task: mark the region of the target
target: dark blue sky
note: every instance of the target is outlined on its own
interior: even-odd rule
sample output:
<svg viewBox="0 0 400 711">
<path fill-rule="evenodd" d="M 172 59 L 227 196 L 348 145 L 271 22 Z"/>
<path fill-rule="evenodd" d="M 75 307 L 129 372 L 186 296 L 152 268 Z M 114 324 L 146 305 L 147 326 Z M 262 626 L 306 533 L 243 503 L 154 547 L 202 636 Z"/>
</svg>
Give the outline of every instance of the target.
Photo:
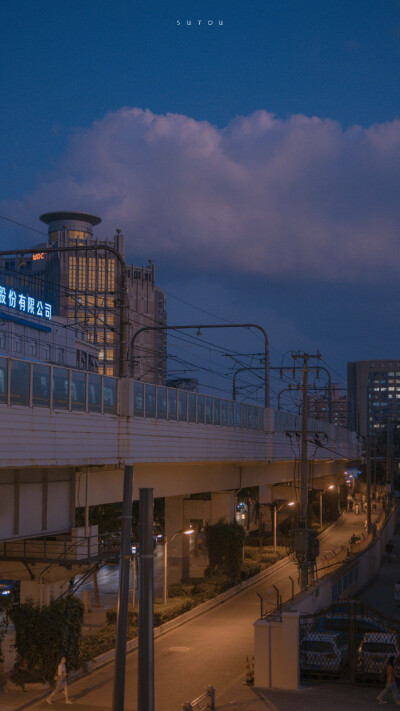
<svg viewBox="0 0 400 711">
<path fill-rule="evenodd" d="M 136 263 L 151 257 L 156 263 L 159 284 L 174 295 L 231 321 L 256 320 L 269 330 L 277 357 L 288 348 L 319 349 L 343 376 L 346 360 L 399 356 L 397 279 L 399 179 L 395 172 L 399 164 L 400 8 L 399 0 L 272 1 L 202 0 L 167 1 L 45 0 L 4 0 L 0 7 L 1 213 L 41 229 L 36 217 L 47 209 L 86 209 L 103 216 L 105 228 L 121 227 L 126 234 L 131 257 Z M 212 188 L 181 225 L 178 220 L 180 210 L 168 211 L 162 203 L 164 168 L 157 163 L 160 151 L 172 163 L 182 144 L 182 135 L 195 131 L 179 158 L 179 172 L 193 172 L 190 141 L 204 152 L 195 167 L 194 199 L 206 184 Z M 202 216 L 215 195 L 221 196 L 212 216 L 213 227 L 221 221 L 221 249 L 196 271 L 197 255 L 191 263 L 186 256 L 199 242 L 204 253 L 209 249 L 206 224 L 196 233 L 196 216 Z M 121 113 L 122 107 L 149 109 L 152 115 L 179 114 L 188 119 L 157 127 L 157 147 L 149 154 L 144 151 L 154 139 L 142 129 L 142 119 Z M 279 174 L 279 185 L 271 187 L 269 198 L 277 213 L 265 239 L 271 240 L 271 251 L 259 252 L 271 208 L 261 215 L 264 196 L 251 205 L 259 183 Z M 303 234 L 310 228 L 307 262 L 295 255 L 291 266 L 277 247 L 286 237 L 291 245 L 301 245 L 295 227 L 304 220 Z M 131 213 L 120 205 L 110 207 L 119 173 L 139 198 Z M 30 244 L 34 236 L 0 221 L 2 245 Z M 170 322 L 199 320 L 195 311 L 170 297 L 168 304 Z M 238 139 L 233 119 L 262 111 L 277 117 L 271 133 L 265 121 L 241 124 Z M 290 118 L 298 114 L 338 123 L 331 123 L 307 124 L 308 137 Z M 254 232 L 253 260 L 239 268 L 244 256 L 238 252 Z M 143 206 L 154 200 L 150 213 L 160 210 L 160 220 L 152 227 Z M 231 244 L 228 236 L 247 209 L 247 219 Z M 290 157 L 302 145 L 302 155 L 293 178 Z M 182 212 L 191 197 L 177 181 L 175 192 L 182 195 Z M 240 212 L 227 220 L 226 215 L 245 194 Z M 130 146 L 132 175 L 124 162 L 125 146 Z M 151 253 L 136 237 L 147 230 Z M 258 269 L 257 260 L 274 261 L 274 269 Z M 178 235 L 174 250 L 168 252 L 164 243 Z M 281 148 L 278 163 L 270 164 L 277 145 Z M 363 230 L 374 224 L 363 249 Z M 258 164 L 264 158 L 271 171 L 265 174 Z M 226 187 L 232 174 L 238 179 L 233 189 Z M 246 341 L 234 338 L 232 343 L 245 349 Z M 359 194 L 351 197 L 355 184 L 363 184 Z M 323 165 L 314 157 L 326 151 Z M 344 256 L 333 265 L 335 250 Z M 354 249 L 346 251 L 354 233 Z M 376 199 L 372 213 L 365 208 Z M 377 242 L 388 239 L 379 252 Z M 313 208 L 322 212 L 314 221 Z M 169 172 L 164 183 L 175 181 Z M 239 189 L 248 178 L 247 191 Z M 223 167 L 216 160 L 224 153 Z M 370 134 L 373 123 L 381 126 Z M 281 226 L 289 214 L 291 223 Z"/>
</svg>

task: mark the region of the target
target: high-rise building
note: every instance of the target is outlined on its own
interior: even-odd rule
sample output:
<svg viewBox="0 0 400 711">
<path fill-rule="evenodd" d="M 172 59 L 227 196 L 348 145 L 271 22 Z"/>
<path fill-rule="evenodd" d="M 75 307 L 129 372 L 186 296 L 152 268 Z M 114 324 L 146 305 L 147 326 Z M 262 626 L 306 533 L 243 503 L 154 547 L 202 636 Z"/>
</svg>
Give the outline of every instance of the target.
<svg viewBox="0 0 400 711">
<path fill-rule="evenodd" d="M 331 392 L 329 392 L 329 385 L 327 385 L 319 392 L 310 394 L 308 400 L 308 406 L 309 416 L 313 418 L 340 426 L 346 427 L 350 427 L 351 409 L 351 403 L 348 399 L 346 393 L 341 392 L 342 390 L 338 383 L 332 383 L 331 388 Z"/>
<path fill-rule="evenodd" d="M 125 259 L 124 237 L 119 229 L 111 239 L 100 241 L 93 235 L 93 228 L 101 222 L 100 217 L 78 212 L 52 212 L 41 215 L 40 220 L 48 225 L 48 243 L 36 245 L 32 257 L 26 259 L 20 272 L 42 282 L 50 293 L 54 312 L 66 318 L 68 323 L 84 327 L 89 341 L 99 347 L 99 372 L 108 375 L 118 375 L 119 370 L 121 323 L 121 265 L 115 250 Z M 166 325 L 166 313 L 165 294 L 155 284 L 155 269 L 153 263 L 146 266 L 126 265 L 126 271 L 128 339 L 126 357 L 129 361 L 131 356 L 130 345 L 133 336 L 140 328 Z M 135 341 L 135 364 L 129 363 L 127 371 L 139 379 L 164 384 L 166 376 L 166 338 L 165 331 L 150 330 L 142 332 Z M 62 251 L 72 247 L 89 247 L 86 251 Z M 59 248 L 61 250 L 50 254 L 43 251 L 45 247 Z"/>
<path fill-rule="evenodd" d="M 400 360 L 372 360 L 347 363 L 347 370 L 348 388 L 352 393 L 355 405 L 355 414 L 353 424 L 354 429 L 362 436 L 377 434 L 382 430 L 386 429 L 389 421 L 398 425 L 400 421 Z"/>
</svg>

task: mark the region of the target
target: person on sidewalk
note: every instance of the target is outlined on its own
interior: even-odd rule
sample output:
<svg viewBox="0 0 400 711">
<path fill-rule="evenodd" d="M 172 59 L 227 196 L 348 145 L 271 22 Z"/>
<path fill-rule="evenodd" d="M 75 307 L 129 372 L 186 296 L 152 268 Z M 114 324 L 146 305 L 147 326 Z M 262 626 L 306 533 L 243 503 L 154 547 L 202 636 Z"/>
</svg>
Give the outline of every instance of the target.
<svg viewBox="0 0 400 711">
<path fill-rule="evenodd" d="M 68 704 L 74 703 L 69 699 L 68 692 L 67 678 L 66 663 L 66 658 L 67 657 L 63 656 L 57 668 L 57 672 L 55 676 L 55 680 L 57 681 L 56 687 L 47 699 L 47 703 L 50 705 L 55 694 L 59 692 L 64 691 L 66 702 Z"/>
<path fill-rule="evenodd" d="M 387 703 L 383 698 L 390 689 L 392 693 L 394 700 L 397 705 L 400 705 L 400 698 L 398 689 L 396 684 L 396 680 L 394 668 L 394 656 L 391 656 L 388 661 L 386 669 L 386 682 L 385 687 L 380 693 L 377 697 L 377 701 L 381 704 L 383 703 Z"/>
</svg>

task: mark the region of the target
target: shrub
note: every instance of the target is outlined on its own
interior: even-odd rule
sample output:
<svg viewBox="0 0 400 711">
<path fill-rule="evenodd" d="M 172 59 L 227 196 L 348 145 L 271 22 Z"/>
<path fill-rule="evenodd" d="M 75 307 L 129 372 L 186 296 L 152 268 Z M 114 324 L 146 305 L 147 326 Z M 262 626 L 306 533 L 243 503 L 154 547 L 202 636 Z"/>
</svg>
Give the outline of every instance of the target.
<svg viewBox="0 0 400 711">
<path fill-rule="evenodd" d="M 84 612 L 83 604 L 75 596 L 58 600 L 40 608 L 31 602 L 15 605 L 10 608 L 9 616 L 15 627 L 15 633 L 16 661 L 10 677 L 13 682 L 22 687 L 26 682 L 49 682 L 53 680 L 56 669 L 61 657 L 66 656 L 68 670 L 86 668 L 88 658 L 82 654 L 80 647 L 81 634 Z"/>
<path fill-rule="evenodd" d="M 217 574 L 227 576 L 233 584 L 239 581 L 240 577 L 240 570 L 244 537 L 244 531 L 242 527 L 236 523 L 226 523 L 222 520 L 213 525 L 207 525 L 205 529 L 205 542 L 207 550 L 209 562 L 209 566 L 206 571 L 207 576 L 212 576 Z"/>
<path fill-rule="evenodd" d="M 156 627 L 163 624 L 168 621 L 173 619 L 178 616 L 191 609 L 196 605 L 196 601 L 194 599 L 187 596 L 177 597 L 167 600 L 166 605 L 157 601 L 154 605 L 154 626 Z"/>
</svg>

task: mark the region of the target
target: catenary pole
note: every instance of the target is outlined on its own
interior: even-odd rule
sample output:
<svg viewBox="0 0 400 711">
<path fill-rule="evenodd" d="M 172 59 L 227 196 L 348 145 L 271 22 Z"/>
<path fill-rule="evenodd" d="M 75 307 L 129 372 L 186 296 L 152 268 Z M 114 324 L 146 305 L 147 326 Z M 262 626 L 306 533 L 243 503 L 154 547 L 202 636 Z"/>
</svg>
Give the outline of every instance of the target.
<svg viewBox="0 0 400 711">
<path fill-rule="evenodd" d="M 139 493 L 139 611 L 138 640 L 138 711 L 154 711 L 154 653 L 153 620 L 154 586 L 153 573 L 154 558 L 153 543 L 153 488 L 140 488 Z"/>
<path fill-rule="evenodd" d="M 116 643 L 112 711 L 124 711 L 125 677 L 127 633 L 127 623 L 129 588 L 129 575 L 130 569 L 131 547 L 132 505 L 133 466 L 129 465 L 124 467 L 124 478 L 122 512 L 119 582 L 119 594 L 117 612 L 117 632 Z"/>
<path fill-rule="evenodd" d="M 200 330 L 208 328 L 212 329 L 217 328 L 255 328 L 262 332 L 265 344 L 264 357 L 264 367 L 265 391 L 264 406 L 269 408 L 270 404 L 269 366 L 269 342 L 267 333 L 263 327 L 257 324 L 251 323 L 240 323 L 236 324 L 202 324 L 167 326 L 143 327 L 134 334 L 131 340 L 131 361 L 132 377 L 134 377 L 135 353 L 134 347 L 136 338 L 143 332 L 148 331 L 160 331 L 173 330 L 196 329 Z"/>
</svg>

